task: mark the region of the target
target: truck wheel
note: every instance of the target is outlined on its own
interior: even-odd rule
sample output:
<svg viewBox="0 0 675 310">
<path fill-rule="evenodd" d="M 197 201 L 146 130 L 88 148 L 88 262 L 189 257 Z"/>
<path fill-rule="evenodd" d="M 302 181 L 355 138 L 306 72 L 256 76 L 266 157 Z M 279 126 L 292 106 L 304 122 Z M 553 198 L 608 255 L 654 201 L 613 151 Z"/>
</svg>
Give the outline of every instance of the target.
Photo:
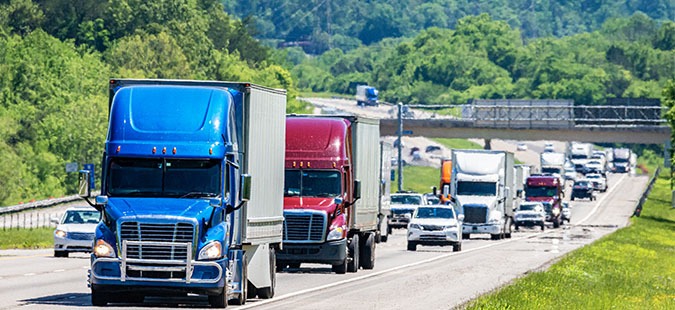
<svg viewBox="0 0 675 310">
<path fill-rule="evenodd" d="M 416 251 L 416 246 L 418 245 L 414 242 L 410 242 L 410 240 L 407 244 L 407 250 L 410 251 Z"/>
<path fill-rule="evenodd" d="M 258 297 L 262 299 L 269 299 L 273 297 L 275 293 L 276 279 L 276 256 L 274 247 L 270 246 L 269 250 L 270 252 L 269 256 L 270 264 L 270 273 L 271 285 L 268 287 L 258 288 L 257 293 Z"/>
<path fill-rule="evenodd" d="M 227 284 L 225 284 L 225 285 L 222 289 L 218 295 L 209 295 L 208 298 L 209 303 L 212 308 L 226 308 L 227 306 Z"/>
<path fill-rule="evenodd" d="M 511 219 L 508 219 L 504 230 L 504 234 L 503 237 L 506 238 L 511 238 L 512 229 L 513 225 Z"/>
<path fill-rule="evenodd" d="M 462 237 L 462 239 L 470 239 L 470 234 L 466 233 L 465 235 L 463 232 Z"/>
<path fill-rule="evenodd" d="M 68 252 L 66 251 L 56 251 L 55 249 L 54 253 L 54 257 L 68 257 Z"/>
<path fill-rule="evenodd" d="M 363 269 L 369 270 L 374 268 L 375 260 L 375 248 L 376 246 L 373 233 L 370 233 L 363 243 L 363 245 L 360 251 L 361 252 L 360 263 Z"/>
<path fill-rule="evenodd" d="M 248 288 L 247 265 L 247 261 L 245 256 L 243 256 L 242 269 L 242 273 L 240 281 L 241 292 L 236 298 L 229 300 L 229 304 L 234 305 L 244 305 L 246 302 L 247 297 L 248 299 Z"/>
<path fill-rule="evenodd" d="M 574 198 L 576 197 L 572 196 L 571 195 L 571 199 L 570 197 L 571 201 L 574 201 Z"/>
<path fill-rule="evenodd" d="M 553 227 L 555 228 L 559 228 L 560 226 L 560 219 L 558 219 L 553 222 Z"/>
<path fill-rule="evenodd" d="M 517 231 L 519 230 L 519 226 L 517 224 L 515 227 L 516 232 Z"/>
<path fill-rule="evenodd" d="M 109 297 L 108 293 L 99 291 L 99 290 L 94 287 L 96 286 L 92 286 L 91 291 L 91 299 L 92 305 L 98 307 L 102 307 L 107 306 L 108 303 L 110 298 Z"/>
<path fill-rule="evenodd" d="M 387 236 L 392 234 L 392 226 L 387 225 Z"/>
<path fill-rule="evenodd" d="M 501 234 L 491 234 L 491 240 L 500 240 L 500 238 Z"/>
<path fill-rule="evenodd" d="M 542 223 L 540 226 L 541 230 L 544 231 L 545 229 L 545 224 Z"/>
<path fill-rule="evenodd" d="M 457 252 L 461 251 L 462 245 L 461 243 L 456 243 L 454 244 L 453 245 L 453 252 Z"/>
<path fill-rule="evenodd" d="M 359 265 L 359 259 L 360 255 L 359 250 L 360 246 L 359 242 L 360 242 L 359 236 L 360 235 L 356 234 L 352 237 L 351 241 L 348 246 L 349 252 L 348 250 L 349 255 L 347 256 L 352 259 L 348 262 L 347 271 L 353 273 L 358 271 Z"/>
<path fill-rule="evenodd" d="M 348 258 L 345 258 L 345 259 L 341 264 L 332 266 L 331 270 L 337 274 L 345 274 L 347 270 L 347 262 Z"/>
</svg>

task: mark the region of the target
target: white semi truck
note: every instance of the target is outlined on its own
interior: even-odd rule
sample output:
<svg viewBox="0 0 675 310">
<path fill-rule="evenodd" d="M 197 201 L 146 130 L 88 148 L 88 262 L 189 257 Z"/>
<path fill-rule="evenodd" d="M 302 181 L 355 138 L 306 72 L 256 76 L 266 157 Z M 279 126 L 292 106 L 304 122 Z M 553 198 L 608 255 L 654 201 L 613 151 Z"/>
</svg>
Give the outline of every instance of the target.
<svg viewBox="0 0 675 310">
<path fill-rule="evenodd" d="M 564 182 L 564 172 L 566 157 L 565 153 L 550 152 L 546 153 L 540 153 L 540 168 L 541 173 L 545 173 L 551 174 L 559 178 L 562 185 Z"/>
<path fill-rule="evenodd" d="M 480 150 L 454 150 L 452 156 L 453 167 L 452 180 L 452 195 L 456 200 L 458 207 L 464 215 L 464 220 L 462 232 L 464 238 L 469 238 L 471 234 L 490 234 L 493 240 L 511 237 L 511 228 L 513 221 L 513 210 L 514 158 L 512 153 L 502 151 Z"/>
<path fill-rule="evenodd" d="M 583 143 L 573 142 L 571 146 L 570 152 L 570 156 L 572 164 L 574 164 L 575 170 L 578 172 L 583 172 L 585 165 L 591 157 L 593 149 L 593 145 L 589 143 Z"/>
</svg>

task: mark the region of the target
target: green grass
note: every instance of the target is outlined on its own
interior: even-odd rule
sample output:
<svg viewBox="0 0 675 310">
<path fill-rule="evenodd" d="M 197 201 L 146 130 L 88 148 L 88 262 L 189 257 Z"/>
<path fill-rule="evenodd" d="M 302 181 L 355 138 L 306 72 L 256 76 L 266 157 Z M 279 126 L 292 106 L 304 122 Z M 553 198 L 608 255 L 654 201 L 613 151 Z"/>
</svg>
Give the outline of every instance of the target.
<svg viewBox="0 0 675 310">
<path fill-rule="evenodd" d="M 435 186 L 438 187 L 440 182 L 440 169 L 426 166 L 403 166 L 403 191 L 412 191 L 422 193 L 426 193 L 431 192 L 431 187 Z M 396 180 L 392 181 L 392 192 L 396 192 L 398 189 L 398 174 L 396 170 Z"/>
<path fill-rule="evenodd" d="M 23 249 L 46 248 L 53 247 L 53 236 L 54 228 L 45 227 L 47 228 L 19 229 L 8 229 L 4 230 L 0 229 L 0 249 Z"/>
<path fill-rule="evenodd" d="M 467 305 L 467 309 L 675 309 L 675 212 L 670 203 L 671 197 L 668 178 L 660 177 L 643 208 L 641 217 L 631 219 L 632 225 L 622 229 L 568 255 L 545 272 L 536 272 L 517 280 L 513 284 L 471 302 Z"/>
<path fill-rule="evenodd" d="M 452 138 L 435 138 L 431 140 L 441 144 L 447 148 L 454 149 L 483 149 L 482 146 L 474 142 L 470 141 L 466 139 Z"/>
</svg>

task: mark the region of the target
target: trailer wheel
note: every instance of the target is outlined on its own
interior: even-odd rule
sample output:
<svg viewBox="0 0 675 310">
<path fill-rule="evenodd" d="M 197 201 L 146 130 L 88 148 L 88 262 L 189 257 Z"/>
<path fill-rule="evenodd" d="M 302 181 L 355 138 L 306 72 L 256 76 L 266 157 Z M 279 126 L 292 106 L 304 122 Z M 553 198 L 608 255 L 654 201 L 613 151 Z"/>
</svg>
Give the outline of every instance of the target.
<svg viewBox="0 0 675 310">
<path fill-rule="evenodd" d="M 107 306 L 107 305 L 109 301 L 110 297 L 108 293 L 99 291 L 95 286 L 92 286 L 91 291 L 91 299 L 92 305 L 98 307 L 102 307 Z"/>
<path fill-rule="evenodd" d="M 354 234 L 356 235 L 353 235 L 352 239 L 348 246 L 349 251 L 348 256 L 352 259 L 348 262 L 347 269 L 348 272 L 357 272 L 359 267 L 359 259 L 360 255 L 359 250 L 360 246 L 359 241 L 360 243 L 360 239 L 358 234 Z"/>
<path fill-rule="evenodd" d="M 269 256 L 270 264 L 270 274 L 271 284 L 269 287 L 259 288 L 257 290 L 257 294 L 259 298 L 264 299 L 269 299 L 273 297 L 275 293 L 276 279 L 276 256 L 274 247 L 270 246 L 269 250 L 270 252 Z"/>
<path fill-rule="evenodd" d="M 208 298 L 209 303 L 212 308 L 226 308 L 228 304 L 227 301 L 227 285 L 226 283 L 218 295 L 209 295 Z"/>
<path fill-rule="evenodd" d="M 370 233 L 363 243 L 363 245 L 360 252 L 361 252 L 360 263 L 362 268 L 369 270 L 374 268 L 375 260 L 375 249 L 376 245 L 374 235 L 373 233 Z"/>
</svg>

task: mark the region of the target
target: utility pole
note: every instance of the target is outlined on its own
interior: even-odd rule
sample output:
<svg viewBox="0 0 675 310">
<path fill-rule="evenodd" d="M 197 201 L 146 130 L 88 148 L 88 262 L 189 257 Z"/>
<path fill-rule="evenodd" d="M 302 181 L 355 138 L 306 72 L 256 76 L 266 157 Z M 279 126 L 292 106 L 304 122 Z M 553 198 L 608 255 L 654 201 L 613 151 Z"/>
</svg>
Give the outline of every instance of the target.
<svg viewBox="0 0 675 310">
<path fill-rule="evenodd" d="M 402 135 L 403 131 L 402 112 L 402 102 L 398 102 L 398 129 L 397 133 L 398 137 L 398 143 L 397 147 L 398 151 L 398 182 L 397 180 L 398 187 L 398 191 L 401 192 L 402 190 L 402 181 L 403 177 L 402 170 Z"/>
</svg>

